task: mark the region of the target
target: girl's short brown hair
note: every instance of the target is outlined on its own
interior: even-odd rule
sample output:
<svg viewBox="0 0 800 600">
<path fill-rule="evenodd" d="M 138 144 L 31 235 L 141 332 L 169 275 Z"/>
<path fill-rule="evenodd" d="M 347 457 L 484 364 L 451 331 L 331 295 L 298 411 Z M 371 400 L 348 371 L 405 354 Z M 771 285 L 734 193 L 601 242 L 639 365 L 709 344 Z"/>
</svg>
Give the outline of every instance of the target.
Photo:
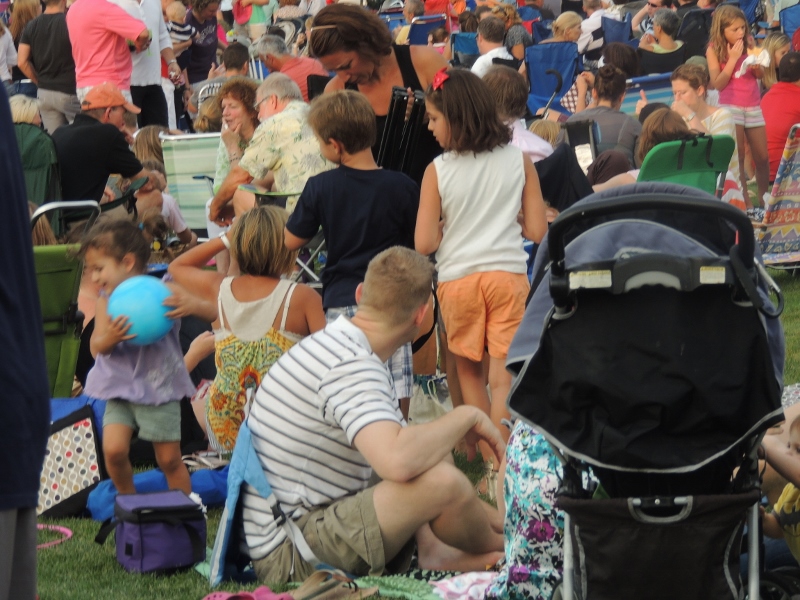
<svg viewBox="0 0 800 600">
<path fill-rule="evenodd" d="M 391 34 L 383 21 L 376 15 L 359 6 L 346 4 L 331 4 L 320 10 L 314 18 L 314 25 L 309 31 L 308 35 L 310 52 L 314 57 L 321 58 L 340 51 L 353 51 L 366 60 L 376 63 L 391 53 L 392 43 Z"/>
<path fill-rule="evenodd" d="M 689 138 L 692 134 L 683 118 L 676 112 L 667 108 L 654 111 L 643 123 L 638 146 L 637 157 L 641 163 L 653 147 L 665 142 L 681 140 Z"/>
<path fill-rule="evenodd" d="M 82 259 L 89 248 L 101 251 L 120 263 L 126 255 L 131 254 L 135 260 L 135 266 L 138 272 L 144 272 L 151 254 L 150 246 L 141 229 L 131 221 L 126 219 L 110 219 L 104 220 L 98 220 L 82 239 L 78 254 Z"/>
<path fill-rule="evenodd" d="M 449 147 L 444 149 L 462 153 L 472 152 L 476 153 L 490 151 L 499 146 L 510 143 L 511 137 L 511 130 L 501 119 L 498 113 L 495 100 L 487 84 L 469 70 L 456 68 L 447 69 L 448 78 L 435 91 L 431 85 L 425 93 L 426 100 L 442 113 L 449 129 L 450 136 Z"/>
<path fill-rule="evenodd" d="M 318 96 L 312 103 L 307 118 L 309 124 L 317 136 L 322 140 L 326 142 L 331 139 L 341 143 L 347 153 L 352 154 L 371 147 L 375 144 L 377 133 L 375 113 L 367 98 L 361 93 L 351 90 L 343 90 Z"/>
<path fill-rule="evenodd" d="M 134 141 L 133 147 L 133 151 L 139 161 L 150 160 L 155 160 L 163 163 L 164 161 L 162 146 L 160 136 L 161 133 L 168 133 L 168 129 L 160 125 L 147 125 L 139 130 Z"/>
<path fill-rule="evenodd" d="M 288 250 L 284 244 L 284 228 L 288 219 L 288 214 L 284 209 L 274 206 L 260 206 L 247 211 L 235 221 L 230 234 L 231 255 L 238 265 L 240 273 L 255 276 L 262 276 L 278 278 L 282 275 L 290 273 L 298 252 Z"/>
</svg>

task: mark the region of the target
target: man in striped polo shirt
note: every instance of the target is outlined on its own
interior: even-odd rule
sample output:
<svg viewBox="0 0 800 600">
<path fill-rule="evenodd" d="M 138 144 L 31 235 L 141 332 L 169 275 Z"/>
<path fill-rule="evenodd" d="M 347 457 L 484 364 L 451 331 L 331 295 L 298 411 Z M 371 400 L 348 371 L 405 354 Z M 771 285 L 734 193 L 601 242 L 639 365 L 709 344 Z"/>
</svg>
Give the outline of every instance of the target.
<svg viewBox="0 0 800 600">
<path fill-rule="evenodd" d="M 414 339 L 428 307 L 433 269 L 428 259 L 407 248 L 393 247 L 377 255 L 370 263 L 363 283 L 356 289 L 357 311 L 351 320 L 344 316 L 292 347 L 271 367 L 254 399 L 248 422 L 257 456 L 284 513 L 297 524 L 315 556 L 323 562 L 360 576 L 407 570 L 416 540 L 421 568 L 480 570 L 497 561 L 503 548 L 501 515 L 478 498 L 467 477 L 453 465 L 449 453 L 460 439 L 466 437 L 472 453 L 478 440 L 484 440 L 496 451 L 498 464 L 504 453 L 502 437 L 486 415 L 475 407 L 462 406 L 433 422 L 407 427 L 401 416 L 390 373 L 384 363 L 398 347 Z M 245 486 L 243 516 L 245 537 L 259 580 L 273 582 L 304 579 L 314 570 L 301 556 L 274 519 L 269 504 Z M 373 471 L 382 481 L 370 487 Z"/>
</svg>

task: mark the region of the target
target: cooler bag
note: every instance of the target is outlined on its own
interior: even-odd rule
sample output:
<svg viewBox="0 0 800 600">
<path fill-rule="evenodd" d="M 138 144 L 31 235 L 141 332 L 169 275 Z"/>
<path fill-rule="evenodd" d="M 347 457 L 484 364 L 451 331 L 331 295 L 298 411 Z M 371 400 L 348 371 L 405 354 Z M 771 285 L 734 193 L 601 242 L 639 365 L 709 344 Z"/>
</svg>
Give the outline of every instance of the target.
<svg viewBox="0 0 800 600">
<path fill-rule="evenodd" d="M 146 573 L 168 573 L 184 568 L 189 568 L 205 559 L 206 535 L 206 519 L 202 508 L 179 489 L 160 492 L 118 495 L 115 502 L 114 519 L 103 524 L 96 538 L 97 542 L 102 544 L 112 529 L 116 529 L 116 552 L 118 561 L 127 572 Z"/>
</svg>

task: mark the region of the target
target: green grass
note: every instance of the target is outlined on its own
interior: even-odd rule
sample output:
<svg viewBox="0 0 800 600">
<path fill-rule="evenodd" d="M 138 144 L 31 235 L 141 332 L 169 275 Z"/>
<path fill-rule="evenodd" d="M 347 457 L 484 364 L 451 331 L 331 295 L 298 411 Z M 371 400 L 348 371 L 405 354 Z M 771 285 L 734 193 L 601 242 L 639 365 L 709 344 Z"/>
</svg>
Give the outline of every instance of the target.
<svg viewBox="0 0 800 600">
<path fill-rule="evenodd" d="M 206 578 L 193 570 L 182 572 L 168 577 L 126 573 L 116 561 L 114 535 L 109 536 L 104 546 L 96 545 L 94 538 L 100 526 L 98 522 L 88 519 L 60 519 L 56 521 L 41 519 L 41 523 L 51 523 L 66 527 L 73 531 L 73 536 L 70 540 L 38 552 L 38 589 L 41 600 L 162 600 L 199 600 L 213 591 L 254 590 L 259 584 L 246 586 L 228 582 L 216 590 L 211 589 Z M 456 455 L 456 463 L 467 475 L 475 485 L 482 475 L 482 465 L 479 458 L 469 463 L 464 455 Z M 222 509 L 209 509 L 207 546 L 212 547 L 221 515 Z M 47 531 L 39 533 L 39 542 L 43 543 L 57 537 Z M 269 585 L 273 591 L 285 591 L 285 586 Z"/>
<path fill-rule="evenodd" d="M 794 276 L 788 271 L 769 270 L 771 274 L 783 291 L 785 300 L 785 307 L 781 317 L 786 345 L 786 358 L 784 372 L 784 384 L 788 385 L 800 382 L 800 276 Z"/>
</svg>

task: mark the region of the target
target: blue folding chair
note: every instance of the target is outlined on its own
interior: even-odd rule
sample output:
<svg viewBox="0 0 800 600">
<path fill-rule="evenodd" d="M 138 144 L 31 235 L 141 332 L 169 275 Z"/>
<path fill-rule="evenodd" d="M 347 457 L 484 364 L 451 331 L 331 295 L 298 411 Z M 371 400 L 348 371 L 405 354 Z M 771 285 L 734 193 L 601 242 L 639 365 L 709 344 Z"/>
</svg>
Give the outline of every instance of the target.
<svg viewBox="0 0 800 600">
<path fill-rule="evenodd" d="M 551 19 L 535 21 L 532 24 L 532 30 L 531 32 L 533 36 L 535 44 L 539 44 L 543 41 L 552 37 L 552 26 L 553 20 Z"/>
<path fill-rule="evenodd" d="M 578 45 L 573 42 L 554 42 L 546 44 L 529 46 L 525 51 L 525 60 L 527 73 L 530 84 L 530 92 L 528 102 L 528 108 L 534 115 L 538 109 L 545 107 L 556 88 L 556 81 L 554 77 L 546 74 L 547 69 L 554 69 L 563 75 L 563 85 L 553 101 L 557 102 L 562 98 L 572 85 L 577 77 L 579 65 Z"/>
<path fill-rule="evenodd" d="M 450 39 L 452 46 L 453 66 L 461 66 L 470 69 L 480 55 L 477 44 L 477 33 L 473 32 L 458 32 L 451 35 Z"/>
<path fill-rule="evenodd" d="M 520 17 L 523 21 L 534 21 L 543 17 L 540 11 L 532 7 L 528 6 L 521 6 L 517 8 L 517 12 Z"/>
<path fill-rule="evenodd" d="M 391 33 L 397 28 L 406 24 L 405 18 L 402 12 L 397 13 L 383 13 L 378 15 L 387 25 Z"/>
<path fill-rule="evenodd" d="M 791 39 L 792 39 L 795 32 L 800 26 L 800 4 L 795 5 L 781 10 L 780 17 L 781 30 Z"/>
<path fill-rule="evenodd" d="M 666 73 L 633 78 L 628 80 L 626 92 L 620 111 L 635 117 L 636 115 L 636 105 L 640 97 L 640 91 L 643 90 L 647 97 L 649 103 L 661 102 L 670 106 L 673 101 L 673 96 L 671 82 L 671 73 Z"/>
<path fill-rule="evenodd" d="M 437 15 L 426 15 L 413 18 L 410 27 L 408 39 L 410 45 L 427 45 L 429 34 L 434 30 L 440 27 L 446 27 L 447 16 L 442 13 Z"/>
<path fill-rule="evenodd" d="M 627 43 L 632 36 L 632 32 L 629 18 L 623 21 L 603 16 L 601 19 L 604 43 L 607 44 L 614 42 Z M 627 16 L 630 17 L 630 12 Z"/>
<path fill-rule="evenodd" d="M 756 23 L 761 16 L 763 12 L 761 5 L 761 0 L 726 0 L 723 4 L 731 4 L 740 8 L 744 13 L 748 23 L 748 25 L 752 25 Z"/>
</svg>

